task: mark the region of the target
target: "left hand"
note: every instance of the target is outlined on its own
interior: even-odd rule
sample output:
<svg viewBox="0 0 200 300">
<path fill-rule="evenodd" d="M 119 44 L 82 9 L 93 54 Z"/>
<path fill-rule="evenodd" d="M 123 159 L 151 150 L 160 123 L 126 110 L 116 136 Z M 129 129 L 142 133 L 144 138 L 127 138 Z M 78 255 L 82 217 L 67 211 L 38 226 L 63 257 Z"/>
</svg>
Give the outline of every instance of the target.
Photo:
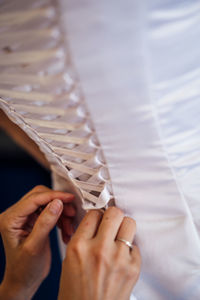
<svg viewBox="0 0 200 300">
<path fill-rule="evenodd" d="M 4 245 L 6 257 L 6 268 L 4 278 L 0 288 L 0 298 L 6 300 L 26 300 L 31 299 L 41 283 L 48 274 L 50 269 L 51 261 L 51 254 L 49 238 L 49 234 L 62 214 L 62 218 L 67 216 L 67 212 L 71 217 L 73 214 L 73 210 L 69 203 L 73 200 L 74 196 L 71 194 L 57 191 L 53 191 L 46 187 L 42 186 L 37 186 L 23 197 L 19 202 L 12 206 L 0 215 L 0 230 Z M 65 204 L 65 208 L 63 211 L 63 204 Z M 65 213 L 65 216 L 61 213 Z"/>
</svg>

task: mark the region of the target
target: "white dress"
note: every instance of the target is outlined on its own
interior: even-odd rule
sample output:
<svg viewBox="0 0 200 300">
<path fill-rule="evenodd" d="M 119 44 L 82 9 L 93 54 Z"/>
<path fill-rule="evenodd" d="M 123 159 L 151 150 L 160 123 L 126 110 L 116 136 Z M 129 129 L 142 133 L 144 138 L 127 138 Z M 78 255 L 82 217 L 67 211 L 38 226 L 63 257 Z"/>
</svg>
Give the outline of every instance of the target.
<svg viewBox="0 0 200 300">
<path fill-rule="evenodd" d="M 21 84 L 14 88 L 15 96 L 6 92 L 5 84 L 0 86 L 1 106 L 8 115 L 36 141 L 49 160 L 54 171 L 54 187 L 65 190 L 68 182 L 82 200 L 85 209 L 106 206 L 114 196 L 115 204 L 128 215 L 136 219 L 137 225 L 137 234 L 136 241 L 141 251 L 143 263 L 139 281 L 134 289 L 134 295 L 139 300 L 200 300 L 200 294 L 200 198 L 200 126 L 199 122 L 200 108 L 200 47 L 200 1 L 189 1 L 167 0 L 144 1 L 128 0 L 123 1 L 61 0 L 62 30 L 66 29 L 67 43 L 66 50 L 70 45 L 70 56 L 74 64 L 67 60 L 66 74 L 70 65 L 70 78 L 77 83 L 77 73 L 80 83 L 73 94 L 68 88 L 69 95 L 73 95 L 70 100 L 79 104 L 91 114 L 80 112 L 81 120 L 69 117 L 68 107 L 62 99 L 58 101 L 40 94 L 37 102 L 29 96 L 37 89 L 32 83 L 23 89 Z M 8 82 L 8 73 L 13 73 L 13 64 L 8 71 L 8 67 L 0 55 L 3 80 Z M 48 76 L 64 71 L 54 64 L 54 68 L 47 68 Z M 46 75 L 40 71 L 41 80 L 38 86 L 38 91 L 46 95 L 46 87 L 40 88 L 41 82 Z M 75 128 L 79 122 L 85 126 L 81 133 Z M 53 19 L 56 14 L 53 7 L 47 12 Z M 66 54 L 61 51 L 56 57 L 62 61 L 62 56 Z M 38 6 L 49 2 L 37 0 Z M 48 121 L 54 122 L 54 129 L 50 128 Z M 49 110 L 52 106 L 57 109 L 55 114 Z M 87 109 L 81 100 L 84 95 Z M 53 55 L 45 47 L 46 55 Z M 68 124 L 66 132 L 61 124 Z M 24 92 L 16 97 L 16 91 Z M 73 122 L 73 131 L 68 131 Z M 21 62 L 27 63 L 22 55 Z M 62 136 L 60 140 L 53 135 Z M 13 102 L 13 96 L 19 100 Z M 53 94 L 57 90 L 52 87 Z M 8 53 L 10 48 L 4 48 Z M 65 111 L 62 115 L 63 104 Z M 40 111 L 36 107 L 43 107 Z"/>
</svg>

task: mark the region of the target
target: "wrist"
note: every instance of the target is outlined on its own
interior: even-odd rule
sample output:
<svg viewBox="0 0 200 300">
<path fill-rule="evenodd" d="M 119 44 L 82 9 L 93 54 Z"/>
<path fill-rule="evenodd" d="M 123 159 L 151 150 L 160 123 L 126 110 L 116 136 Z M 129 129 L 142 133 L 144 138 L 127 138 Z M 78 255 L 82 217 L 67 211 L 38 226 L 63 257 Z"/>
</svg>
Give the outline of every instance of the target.
<svg viewBox="0 0 200 300">
<path fill-rule="evenodd" d="M 15 285 L 11 284 L 10 284 L 7 282 L 3 281 L 0 285 L 0 299 L 9 300 L 30 300 L 32 295 L 30 296 L 26 294 L 28 293 Z"/>
</svg>

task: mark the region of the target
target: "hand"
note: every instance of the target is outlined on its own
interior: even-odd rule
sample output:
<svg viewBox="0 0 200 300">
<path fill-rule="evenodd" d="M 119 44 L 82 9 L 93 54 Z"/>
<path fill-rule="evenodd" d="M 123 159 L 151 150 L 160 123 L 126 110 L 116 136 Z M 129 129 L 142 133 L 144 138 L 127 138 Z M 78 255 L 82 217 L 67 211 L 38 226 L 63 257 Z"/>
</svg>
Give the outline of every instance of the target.
<svg viewBox="0 0 200 300">
<path fill-rule="evenodd" d="M 88 212 L 82 221 L 73 237 L 68 245 L 66 256 L 63 262 L 62 271 L 59 294 L 59 300 L 128 300 L 130 296 L 132 289 L 136 283 L 139 276 L 141 260 L 138 248 L 134 245 L 132 252 L 129 247 L 115 238 L 122 238 L 131 242 L 134 238 L 136 230 L 136 225 L 134 220 L 124 216 L 122 212 L 116 207 L 109 207 L 103 215 L 100 211 L 94 210 Z"/>
<path fill-rule="evenodd" d="M 6 259 L 6 268 L 4 278 L 0 288 L 0 298 L 6 300 L 31 299 L 33 295 L 49 272 L 51 263 L 51 253 L 49 239 L 49 233 L 56 224 L 62 212 L 62 218 L 66 218 L 69 212 L 70 217 L 75 212 L 69 203 L 73 200 L 74 196 L 71 194 L 57 191 L 53 191 L 46 187 L 42 186 L 37 186 L 28 193 L 18 202 L 0 215 L 0 229 L 5 249 Z M 62 230 L 65 231 L 66 227 Z"/>
</svg>

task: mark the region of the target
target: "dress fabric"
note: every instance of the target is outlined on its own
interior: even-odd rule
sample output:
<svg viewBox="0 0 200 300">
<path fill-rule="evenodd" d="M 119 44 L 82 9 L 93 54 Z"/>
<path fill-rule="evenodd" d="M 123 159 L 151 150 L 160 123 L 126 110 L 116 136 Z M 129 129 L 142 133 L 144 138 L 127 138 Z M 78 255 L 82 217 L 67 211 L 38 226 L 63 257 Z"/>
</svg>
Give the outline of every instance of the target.
<svg viewBox="0 0 200 300">
<path fill-rule="evenodd" d="M 199 49 L 200 33 L 200 1 L 131 1 L 88 1 L 63 1 L 64 20 L 67 30 L 74 61 L 80 77 L 83 89 L 109 168 L 116 204 L 128 215 L 136 219 L 137 225 L 137 243 L 140 248 L 143 260 L 141 278 L 133 291 L 137 299 L 154 300 L 168 299 L 172 300 L 200 299 L 200 242 L 199 238 L 200 222 L 200 127 L 199 123 L 200 105 L 200 53 Z"/>
<path fill-rule="evenodd" d="M 95 139 L 89 140 L 101 153 L 98 158 L 94 149 L 76 148 L 75 140 L 71 140 L 71 150 L 82 153 L 81 160 L 70 160 L 69 139 L 65 143 L 61 140 L 56 144 L 52 137 L 54 133 L 75 137 L 70 131 L 52 131 L 48 126 L 48 132 L 44 132 L 44 127 L 33 127 L 34 119 L 42 121 L 37 115 L 27 116 L 27 110 L 36 103 L 29 100 L 29 108 L 19 107 L 24 100 L 12 101 L 12 95 L 6 95 L 5 88 L 1 87 L 0 94 L 2 99 L 0 107 L 36 141 L 52 165 L 55 188 L 68 189 L 68 183 L 82 201 L 85 209 L 95 207 L 94 198 L 100 208 L 108 204 L 113 195 L 117 206 L 121 208 L 128 216 L 135 218 L 137 225 L 136 242 L 140 249 L 143 263 L 140 278 L 132 294 L 139 300 L 200 300 L 200 240 L 199 236 L 200 226 L 200 127 L 199 123 L 200 107 L 200 53 L 199 49 L 200 33 L 200 2 L 195 0 L 179 1 L 162 0 L 148 1 L 125 0 L 127 1 L 60 0 L 62 29 L 70 48 L 70 54 L 79 78 L 79 85 L 91 116 L 86 118 L 92 122 L 92 132 L 95 131 Z M 48 119 L 52 122 L 77 123 L 66 115 L 60 117 L 61 111 L 58 112 L 59 117 Z M 83 160 L 83 153 L 93 153 L 92 162 L 88 159 Z M 74 128 L 76 137 L 86 137 Z M 55 107 L 59 108 L 59 102 L 49 102 Z M 47 5 L 49 1 L 37 1 L 42 5 Z M 93 174 L 91 169 L 98 168 L 98 174 Z M 67 150 L 67 157 L 62 153 L 63 149 Z M 88 167 L 83 169 L 78 164 Z M 84 203 L 85 195 L 89 198 Z M 11 51 L 8 47 L 3 51 Z M 84 117 L 80 122 L 86 122 Z M 48 70 L 49 77 L 52 72 Z"/>
</svg>

